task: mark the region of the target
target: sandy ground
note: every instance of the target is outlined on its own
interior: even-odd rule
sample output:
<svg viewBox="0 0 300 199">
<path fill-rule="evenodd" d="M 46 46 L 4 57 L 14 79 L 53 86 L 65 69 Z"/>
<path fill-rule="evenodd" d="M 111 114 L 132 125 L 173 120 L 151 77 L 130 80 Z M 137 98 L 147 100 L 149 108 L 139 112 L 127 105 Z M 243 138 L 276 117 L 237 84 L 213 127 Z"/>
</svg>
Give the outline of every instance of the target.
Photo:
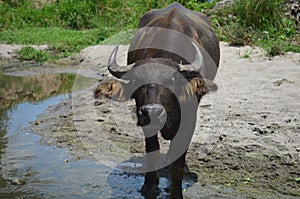
<svg viewBox="0 0 300 199">
<path fill-rule="evenodd" d="M 213 185 L 232 188 L 235 194 L 246 193 L 254 197 L 263 198 L 274 194 L 281 198 L 300 197 L 300 81 L 300 54 L 290 53 L 270 58 L 264 56 L 264 52 L 260 48 L 244 47 L 238 48 L 229 46 L 225 43 L 221 43 L 221 60 L 220 69 L 215 81 L 218 85 L 219 90 L 207 96 L 201 101 L 198 113 L 197 125 L 188 154 L 187 163 L 190 169 L 198 175 L 198 181 L 203 186 Z M 134 107 L 134 102 L 115 104 L 106 99 L 94 100 L 92 92 L 96 85 L 83 91 L 76 91 L 76 87 L 85 83 L 78 78 L 75 84 L 75 90 L 71 98 L 51 108 L 30 127 L 44 138 L 40 142 L 69 148 L 71 153 L 78 158 L 92 158 L 113 166 L 113 162 L 127 162 L 131 156 L 138 156 L 144 153 L 143 133 L 135 124 Z M 102 79 L 111 78 L 106 68 L 107 58 L 114 46 L 94 46 L 83 50 L 78 56 L 82 62 L 77 66 L 63 71 L 79 69 L 77 73 Z M 127 46 L 120 46 L 118 57 L 120 63 L 125 65 Z M 166 150 L 167 142 L 162 140 L 162 151 Z M 39 73 L 39 68 L 33 68 L 30 73 Z M 44 66 L 43 71 L 52 71 L 51 70 Z"/>
</svg>

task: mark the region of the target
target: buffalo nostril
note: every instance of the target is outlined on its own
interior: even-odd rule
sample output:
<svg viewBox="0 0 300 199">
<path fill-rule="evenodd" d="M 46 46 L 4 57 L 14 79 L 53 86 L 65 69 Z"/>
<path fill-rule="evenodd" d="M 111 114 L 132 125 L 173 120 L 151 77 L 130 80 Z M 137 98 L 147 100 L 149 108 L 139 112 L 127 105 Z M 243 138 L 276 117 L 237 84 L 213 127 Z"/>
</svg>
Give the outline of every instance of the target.
<svg viewBox="0 0 300 199">
<path fill-rule="evenodd" d="M 161 106 L 162 107 L 156 107 L 154 110 L 155 114 L 158 116 L 160 116 L 164 110 L 165 109 Z"/>
<path fill-rule="evenodd" d="M 140 115 L 142 115 L 148 117 L 149 115 L 150 109 L 147 107 L 141 107 L 140 109 L 140 113 L 139 111 Z"/>
</svg>

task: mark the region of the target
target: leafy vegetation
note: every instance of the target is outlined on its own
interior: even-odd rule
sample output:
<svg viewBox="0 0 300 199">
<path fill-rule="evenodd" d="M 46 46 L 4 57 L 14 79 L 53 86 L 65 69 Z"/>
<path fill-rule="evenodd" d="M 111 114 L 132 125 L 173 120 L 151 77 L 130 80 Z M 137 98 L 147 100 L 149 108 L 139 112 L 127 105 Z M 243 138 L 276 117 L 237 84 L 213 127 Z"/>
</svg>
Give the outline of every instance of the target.
<svg viewBox="0 0 300 199">
<path fill-rule="evenodd" d="M 133 32 L 129 30 L 137 28 L 140 19 L 143 14 L 149 10 L 164 7 L 173 2 L 172 0 L 163 0 L 159 1 L 151 0 L 139 0 L 135 1 L 125 0 L 54 0 L 42 5 L 37 5 L 36 1 L 24 0 L 3 0 L 0 4 L 0 43 L 35 44 L 46 44 L 50 45 L 55 53 L 54 58 L 51 54 L 51 59 L 54 59 L 67 56 L 88 46 L 103 43 L 128 43 Z M 299 36 L 296 31 L 294 21 L 285 17 L 284 12 L 283 0 L 236 0 L 234 4 L 225 7 L 221 9 L 210 10 L 219 0 L 209 1 L 189 0 L 179 0 L 178 2 L 190 9 L 206 13 L 210 19 L 221 41 L 227 41 L 232 45 L 240 45 L 251 44 L 262 46 L 271 55 L 279 54 L 285 51 L 293 51 L 300 52 L 300 45 Z M 121 32 L 124 34 L 116 34 Z"/>
</svg>

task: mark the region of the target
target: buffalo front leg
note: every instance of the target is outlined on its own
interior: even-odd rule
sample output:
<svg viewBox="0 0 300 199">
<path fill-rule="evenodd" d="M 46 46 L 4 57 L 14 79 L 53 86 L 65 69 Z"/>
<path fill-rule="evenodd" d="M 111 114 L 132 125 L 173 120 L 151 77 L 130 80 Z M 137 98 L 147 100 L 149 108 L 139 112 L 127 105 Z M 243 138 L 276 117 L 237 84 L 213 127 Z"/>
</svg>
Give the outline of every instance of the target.
<svg viewBox="0 0 300 199">
<path fill-rule="evenodd" d="M 158 194 L 158 189 L 159 179 L 157 171 L 157 162 L 159 154 L 159 142 L 157 136 L 157 134 L 153 135 L 155 136 L 145 138 L 146 146 L 146 156 L 145 165 L 146 171 L 144 184 L 142 188 L 142 192 L 144 196 L 147 195 L 154 195 Z"/>
<path fill-rule="evenodd" d="M 170 165 L 171 180 L 171 199 L 181 199 L 183 198 L 182 191 L 182 183 L 184 174 L 184 170 L 185 162 L 186 152 L 182 155 L 175 161 Z"/>
</svg>

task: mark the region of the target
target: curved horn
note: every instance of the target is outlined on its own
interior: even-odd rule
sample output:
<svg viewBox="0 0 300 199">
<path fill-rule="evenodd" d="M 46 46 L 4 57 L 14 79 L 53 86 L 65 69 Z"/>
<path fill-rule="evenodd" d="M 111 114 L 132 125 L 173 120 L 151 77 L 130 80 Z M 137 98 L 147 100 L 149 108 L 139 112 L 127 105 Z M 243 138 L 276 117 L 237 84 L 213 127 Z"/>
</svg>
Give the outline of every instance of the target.
<svg viewBox="0 0 300 199">
<path fill-rule="evenodd" d="M 188 64 L 184 65 L 180 64 L 179 66 L 180 72 L 184 77 L 188 78 L 199 77 L 200 73 L 200 70 L 203 65 L 203 58 L 202 54 L 199 49 L 197 45 L 193 42 L 192 43 L 193 47 L 195 48 L 196 54 L 194 61 L 192 64 Z"/>
<path fill-rule="evenodd" d="M 130 70 L 133 66 L 133 64 L 124 66 L 119 66 L 117 63 L 117 62 L 116 58 L 119 47 L 120 46 L 116 46 L 113 50 L 108 60 L 108 64 L 107 64 L 109 72 L 114 76 L 121 79 L 124 74 Z"/>
</svg>

